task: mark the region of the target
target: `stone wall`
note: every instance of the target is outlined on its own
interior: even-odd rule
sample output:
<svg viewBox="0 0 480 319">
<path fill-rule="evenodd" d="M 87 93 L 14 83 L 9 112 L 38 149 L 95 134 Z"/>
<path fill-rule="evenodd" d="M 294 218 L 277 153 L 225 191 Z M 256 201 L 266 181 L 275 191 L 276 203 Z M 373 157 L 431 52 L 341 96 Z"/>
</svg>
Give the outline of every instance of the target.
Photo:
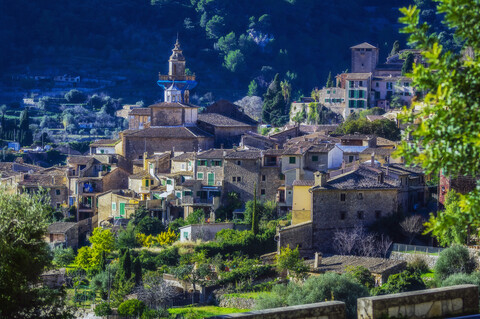
<svg viewBox="0 0 480 319">
<path fill-rule="evenodd" d="M 396 252 L 392 251 L 390 254 L 389 259 L 396 260 L 401 260 L 405 261 L 409 263 L 416 260 L 417 259 L 423 259 L 427 264 L 429 268 L 433 268 L 435 265 L 439 257 L 438 255 L 434 255 L 422 254 L 418 253 L 416 254 L 406 253 Z"/>
<path fill-rule="evenodd" d="M 288 319 L 306 318 L 313 319 L 344 319 L 346 316 L 346 308 L 345 303 L 337 301 L 328 301 L 330 302 L 325 302 L 303 305 L 277 308 L 255 311 L 210 317 L 218 319 L 235 318 L 267 319 L 277 319 L 281 318 Z"/>
<path fill-rule="evenodd" d="M 299 224 L 287 227 L 280 230 L 279 235 L 279 247 L 286 247 L 288 246 L 293 249 L 298 246 L 299 250 L 308 250 L 312 249 L 312 222 L 308 222 Z"/>
<path fill-rule="evenodd" d="M 254 188 L 255 182 L 257 186 L 257 196 L 260 197 L 259 185 L 259 181 L 261 166 L 261 159 L 226 159 L 224 169 L 224 190 L 222 195 L 224 200 L 226 199 L 226 195 L 231 192 L 236 192 L 239 196 L 240 200 L 245 202 L 253 199 Z M 241 177 L 241 181 L 239 183 L 237 177 Z M 234 183 L 233 177 L 237 178 Z"/>
<path fill-rule="evenodd" d="M 177 107 L 151 107 L 152 113 L 151 126 L 176 126 L 184 124 L 184 111 L 182 107 L 175 106 Z"/>
<path fill-rule="evenodd" d="M 222 295 L 218 297 L 218 303 L 219 307 L 233 308 L 244 309 L 252 309 L 254 308 L 256 304 L 256 300 L 252 298 L 246 298 L 236 297 L 226 294 L 227 295 Z"/>
<path fill-rule="evenodd" d="M 478 313 L 479 306 L 478 291 L 478 286 L 472 285 L 460 285 L 448 287 L 380 296 L 361 298 L 357 300 L 357 309 L 358 319 L 372 319 L 389 317 L 404 318 L 444 318 L 450 316 L 458 316 Z"/>
</svg>

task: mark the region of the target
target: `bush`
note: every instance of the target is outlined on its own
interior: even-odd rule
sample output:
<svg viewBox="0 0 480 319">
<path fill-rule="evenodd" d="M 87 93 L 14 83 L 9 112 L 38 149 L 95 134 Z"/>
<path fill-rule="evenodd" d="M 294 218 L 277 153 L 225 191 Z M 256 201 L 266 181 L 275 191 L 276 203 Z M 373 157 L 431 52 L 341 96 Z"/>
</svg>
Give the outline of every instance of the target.
<svg viewBox="0 0 480 319">
<path fill-rule="evenodd" d="M 375 280 L 372 274 L 366 267 L 362 266 L 359 266 L 355 267 L 351 266 L 346 268 L 347 272 L 347 273 L 351 275 L 358 283 L 364 286 L 369 289 L 374 287 L 375 285 Z"/>
<path fill-rule="evenodd" d="M 112 314 L 112 310 L 109 303 L 105 302 L 99 304 L 95 307 L 94 312 L 96 316 L 107 316 Z"/>
<path fill-rule="evenodd" d="M 146 216 L 139 221 L 136 227 L 135 232 L 139 233 L 143 233 L 147 235 L 152 235 L 154 236 L 164 231 L 165 231 L 165 227 L 162 222 L 158 218 L 154 218 L 149 216 Z"/>
<path fill-rule="evenodd" d="M 448 248 L 442 251 L 438 260 L 435 266 L 435 278 L 440 281 L 442 281 L 451 275 L 458 273 L 463 273 L 470 274 L 474 270 L 476 265 L 474 259 L 470 255 L 468 249 L 465 247 L 456 245 Z"/>
<path fill-rule="evenodd" d="M 135 299 L 131 299 L 125 301 L 120 304 L 118 308 L 118 312 L 120 315 L 127 316 L 141 316 L 146 309 L 147 309 L 146 305 L 142 301 Z"/>
<path fill-rule="evenodd" d="M 157 267 L 160 267 L 164 265 L 171 266 L 175 266 L 179 263 L 180 255 L 177 247 L 171 247 L 166 249 L 165 249 L 160 252 L 155 259 L 156 259 L 156 263 Z"/>
<path fill-rule="evenodd" d="M 421 274 L 429 271 L 429 268 L 427 262 L 422 257 L 418 256 L 416 256 L 412 261 L 408 263 L 407 268 L 409 271 L 413 272 L 417 272 Z"/>
<path fill-rule="evenodd" d="M 265 309 L 273 307 L 289 306 L 321 302 L 328 300 L 345 301 L 347 316 L 349 318 L 356 318 L 356 309 L 357 299 L 369 295 L 368 290 L 349 275 L 341 275 L 334 273 L 327 273 L 322 275 L 309 278 L 305 281 L 303 285 L 299 285 L 291 282 L 287 285 L 277 285 L 273 287 L 271 295 L 261 296 L 257 302 L 257 309 Z"/>
<path fill-rule="evenodd" d="M 427 288 L 421 277 L 420 273 L 416 272 L 412 272 L 408 270 L 406 270 L 398 274 L 391 275 L 388 279 L 386 283 L 379 287 L 374 288 L 372 291 L 372 295 L 381 295 L 398 293 L 411 291 L 422 290 Z"/>
<path fill-rule="evenodd" d="M 56 247 L 53 252 L 54 254 L 53 263 L 57 266 L 61 267 L 65 267 L 74 262 L 75 258 L 75 254 L 72 248 L 71 247 L 67 248 L 66 248 Z"/>
</svg>

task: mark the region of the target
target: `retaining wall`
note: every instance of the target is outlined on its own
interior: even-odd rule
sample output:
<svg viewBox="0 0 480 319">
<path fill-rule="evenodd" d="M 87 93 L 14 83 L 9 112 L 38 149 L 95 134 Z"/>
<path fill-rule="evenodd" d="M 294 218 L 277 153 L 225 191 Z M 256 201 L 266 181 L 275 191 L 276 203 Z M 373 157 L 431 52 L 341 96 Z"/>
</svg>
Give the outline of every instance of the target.
<svg viewBox="0 0 480 319">
<path fill-rule="evenodd" d="M 411 319 L 422 318 L 444 318 L 450 316 L 456 316 L 473 314 L 478 313 L 479 307 L 478 286 L 474 285 L 460 285 L 454 286 L 410 292 L 395 294 L 372 297 L 360 298 L 357 301 L 357 309 L 358 319 L 397 318 L 407 318 Z"/>
</svg>

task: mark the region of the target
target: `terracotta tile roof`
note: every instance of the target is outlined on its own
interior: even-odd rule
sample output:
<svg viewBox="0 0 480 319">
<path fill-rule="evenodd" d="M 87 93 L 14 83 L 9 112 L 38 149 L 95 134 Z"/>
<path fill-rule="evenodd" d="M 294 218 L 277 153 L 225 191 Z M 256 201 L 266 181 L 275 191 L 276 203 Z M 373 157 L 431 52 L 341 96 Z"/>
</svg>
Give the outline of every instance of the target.
<svg viewBox="0 0 480 319">
<path fill-rule="evenodd" d="M 223 127 L 238 127 L 255 126 L 258 124 L 252 120 L 244 119 L 234 119 L 221 114 L 215 113 L 202 113 L 198 115 L 198 121 L 200 121 L 214 126 Z"/>
<path fill-rule="evenodd" d="M 124 131 L 125 135 L 134 137 L 167 138 L 186 138 L 207 137 L 211 137 L 212 135 L 202 130 L 195 126 L 189 127 L 179 126 L 177 127 L 152 127 L 140 130 L 134 130 Z"/>
<path fill-rule="evenodd" d="M 17 175 L 22 173 L 33 172 L 37 172 L 43 170 L 44 168 L 39 166 L 28 164 L 23 164 L 12 162 L 0 162 L 0 174 L 1 178 L 5 178 Z"/>
<path fill-rule="evenodd" d="M 370 155 L 373 153 L 376 155 L 387 156 L 392 154 L 395 150 L 396 149 L 386 148 L 367 148 L 360 153 L 362 154 L 366 154 Z"/>
<path fill-rule="evenodd" d="M 378 147 L 387 146 L 395 146 L 398 144 L 395 142 L 381 137 L 377 137 L 377 143 L 376 143 Z"/>
<path fill-rule="evenodd" d="M 185 152 L 185 153 L 178 155 L 172 158 L 173 161 L 185 161 L 189 160 L 194 159 L 195 155 L 194 152 Z"/>
<path fill-rule="evenodd" d="M 93 157 L 87 156 L 69 156 L 67 159 L 67 163 L 70 164 L 86 165 L 90 163 L 93 163 L 95 159 Z"/>
<path fill-rule="evenodd" d="M 266 155 L 275 156 L 279 156 L 283 155 L 284 151 L 283 149 L 269 149 L 262 152 L 264 153 L 262 154 Z"/>
<path fill-rule="evenodd" d="M 396 187 L 386 182 L 389 182 L 384 180 L 383 184 L 379 179 L 379 174 L 380 170 L 378 170 L 365 166 L 360 166 L 357 170 L 346 173 L 335 177 L 327 181 L 327 184 L 321 187 L 317 185 L 318 186 L 313 187 L 313 190 L 332 189 L 343 189 L 347 190 L 352 189 L 395 189 Z"/>
<path fill-rule="evenodd" d="M 257 159 L 261 157 L 261 151 L 255 150 L 242 150 L 240 151 L 235 151 L 228 153 L 225 157 L 225 159 Z"/>
<path fill-rule="evenodd" d="M 141 107 L 139 108 L 135 108 L 131 110 L 128 114 L 130 116 L 136 115 L 141 116 L 151 116 L 151 112 L 152 113 L 150 108 Z"/>
<path fill-rule="evenodd" d="M 359 134 L 351 134 L 349 135 L 345 135 L 340 137 L 342 141 L 343 140 L 369 140 L 373 138 L 374 136 Z"/>
<path fill-rule="evenodd" d="M 64 233 L 77 224 L 73 222 L 57 222 L 50 224 L 48 227 L 48 233 L 57 234 L 62 234 Z"/>
<path fill-rule="evenodd" d="M 152 178 L 152 177 L 149 172 L 143 170 L 139 172 L 131 175 L 130 174 L 129 179 L 137 179 Z"/>
<path fill-rule="evenodd" d="M 357 45 L 351 47 L 351 49 L 367 48 L 372 49 L 376 48 L 376 47 L 366 42 L 362 42 L 364 43 L 361 43 Z"/>
<path fill-rule="evenodd" d="M 211 149 L 197 154 L 197 158 L 200 159 L 219 159 L 224 158 L 224 156 L 234 151 L 231 149 Z"/>
<path fill-rule="evenodd" d="M 296 180 L 293 182 L 293 186 L 314 186 L 315 182 L 314 180 Z"/>
<path fill-rule="evenodd" d="M 372 73 L 349 73 L 346 75 L 346 79 L 349 80 L 364 80 L 369 79 L 372 75 Z M 366 86 L 365 87 L 366 89 Z"/>
<path fill-rule="evenodd" d="M 114 146 L 120 142 L 122 140 L 108 139 L 99 139 L 101 140 L 97 140 L 90 144 L 90 147 L 94 147 L 109 146 Z"/>
</svg>

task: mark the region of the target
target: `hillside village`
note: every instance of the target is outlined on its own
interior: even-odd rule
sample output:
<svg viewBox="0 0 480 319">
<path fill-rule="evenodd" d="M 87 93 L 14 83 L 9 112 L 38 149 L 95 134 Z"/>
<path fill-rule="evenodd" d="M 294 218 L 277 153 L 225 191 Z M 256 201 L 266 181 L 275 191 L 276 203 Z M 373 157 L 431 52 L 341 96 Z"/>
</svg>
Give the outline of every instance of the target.
<svg viewBox="0 0 480 319">
<path fill-rule="evenodd" d="M 425 105 L 417 102 L 432 93 L 415 84 L 411 69 L 431 64 L 420 49 L 394 49 L 384 62 L 380 60 L 380 48 L 366 42 L 350 46 L 351 64 L 345 72 L 329 77 L 325 86 L 312 88 L 311 95 L 292 100 L 290 84 L 275 77 L 263 98 L 263 106 L 254 112 L 242 104 L 221 99 L 197 105 L 192 97 L 202 77 L 189 71 L 187 64 L 189 52 L 183 50 L 178 34 L 164 74 L 160 72 L 156 83 L 163 91 L 163 99 L 150 105 L 123 103 L 107 96 L 87 95 L 112 83 L 90 78 L 90 91 L 79 86 L 86 82 L 77 75 L 21 76 L 14 81 L 52 81 L 71 90 L 63 98 L 23 98 L 19 123 L 4 109 L 0 135 L 7 146 L 1 151 L 0 182 L 4 199 L 0 199 L 0 213 L 8 217 L 5 202 L 19 200 L 19 207 L 32 207 L 38 215 L 26 223 L 35 228 L 35 218 L 44 218 L 44 228 L 36 232 L 52 264 L 39 266 L 40 284 L 61 302 L 67 318 L 400 318 L 439 318 L 475 314 L 479 312 L 478 239 L 474 226 L 455 228 L 444 238 L 435 231 L 438 211 L 457 212 L 469 203 L 462 197 L 476 189 L 476 174 L 451 174 L 442 169 L 438 173 L 416 161 L 414 165 L 405 149 L 418 138 L 413 130 L 420 127 Z M 43 111 L 56 114 L 34 137 L 29 123 L 29 112 L 37 118 Z M 9 318 L 16 301 L 10 298 L 0 312 Z M 8 229 L 18 226 L 17 212 L 12 209 Z M 407 120 L 402 107 L 410 108 L 412 116 Z M 42 316 L 52 309 L 40 304 Z M 21 264 L 24 257 L 17 255 L 12 262 Z"/>
</svg>

